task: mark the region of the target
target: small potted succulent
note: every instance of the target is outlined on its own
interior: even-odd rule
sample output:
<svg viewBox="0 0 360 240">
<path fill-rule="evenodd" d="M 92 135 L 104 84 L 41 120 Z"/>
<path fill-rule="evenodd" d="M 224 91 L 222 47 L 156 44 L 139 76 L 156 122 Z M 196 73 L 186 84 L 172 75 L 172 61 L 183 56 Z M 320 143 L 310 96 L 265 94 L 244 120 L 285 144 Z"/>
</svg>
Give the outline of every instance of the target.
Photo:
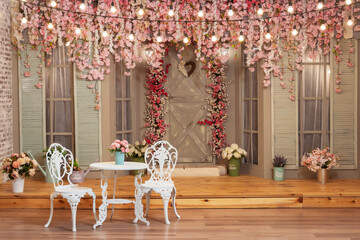
<svg viewBox="0 0 360 240">
<path fill-rule="evenodd" d="M 283 181 L 284 179 L 284 170 L 285 166 L 287 163 L 287 159 L 285 156 L 281 155 L 275 155 L 272 162 L 273 164 L 273 177 L 274 181 Z"/>
<path fill-rule="evenodd" d="M 223 150 L 222 155 L 223 159 L 228 159 L 228 167 L 229 175 L 232 176 L 239 176 L 240 174 L 240 170 L 241 160 L 245 157 L 247 156 L 247 152 L 243 149 L 238 146 L 238 145 L 234 143 L 229 147 L 227 147 Z"/>
<path fill-rule="evenodd" d="M 127 153 L 127 157 L 131 158 L 133 162 L 138 162 L 145 163 L 145 152 L 148 147 L 148 145 L 146 142 L 146 140 L 144 140 L 140 143 L 139 141 L 136 141 L 134 145 L 129 145 L 129 152 Z M 132 173 L 135 175 L 139 174 L 139 172 L 138 170 L 134 170 Z M 143 177 L 145 174 L 145 170 L 140 170 L 140 172 L 142 175 Z"/>
</svg>

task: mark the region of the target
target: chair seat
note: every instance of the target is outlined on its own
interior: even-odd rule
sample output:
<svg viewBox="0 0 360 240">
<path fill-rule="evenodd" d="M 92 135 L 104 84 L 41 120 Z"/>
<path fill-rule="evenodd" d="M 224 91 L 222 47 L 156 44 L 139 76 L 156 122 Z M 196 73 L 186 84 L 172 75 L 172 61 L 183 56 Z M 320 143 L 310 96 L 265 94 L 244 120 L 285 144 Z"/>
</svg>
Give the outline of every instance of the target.
<svg viewBox="0 0 360 240">
<path fill-rule="evenodd" d="M 67 193 L 71 192 L 69 193 L 76 192 L 91 192 L 92 190 L 92 188 L 86 187 L 80 187 L 76 184 L 72 185 L 67 185 L 56 187 L 55 191 L 61 193 Z"/>
<path fill-rule="evenodd" d="M 169 189 L 174 187 L 174 183 L 172 182 L 168 182 L 152 181 L 146 181 L 145 183 L 141 184 L 142 189 L 143 188 L 152 189 Z"/>
</svg>

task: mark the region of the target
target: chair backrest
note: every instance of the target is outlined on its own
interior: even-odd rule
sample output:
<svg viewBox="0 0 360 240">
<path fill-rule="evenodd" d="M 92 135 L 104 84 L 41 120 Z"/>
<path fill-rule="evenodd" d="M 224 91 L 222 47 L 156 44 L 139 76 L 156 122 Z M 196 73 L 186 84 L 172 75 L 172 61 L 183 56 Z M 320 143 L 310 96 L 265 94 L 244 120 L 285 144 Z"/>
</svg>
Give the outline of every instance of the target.
<svg viewBox="0 0 360 240">
<path fill-rule="evenodd" d="M 73 168 L 73 156 L 72 152 L 61 145 L 57 143 L 53 143 L 49 148 L 46 154 L 46 161 L 48 169 L 48 171 L 50 175 L 54 181 L 54 186 L 55 190 L 56 188 L 64 185 L 64 181 L 63 178 L 67 175 L 68 182 L 72 185 L 72 183 L 70 180 L 70 175 L 72 174 Z"/>
<path fill-rule="evenodd" d="M 171 144 L 166 141 L 158 141 L 153 145 L 146 150 L 145 155 L 145 161 L 147 165 L 147 171 L 151 173 L 150 181 L 172 182 L 171 178 L 171 174 L 174 170 L 177 162 L 178 154 L 177 150 Z"/>
</svg>

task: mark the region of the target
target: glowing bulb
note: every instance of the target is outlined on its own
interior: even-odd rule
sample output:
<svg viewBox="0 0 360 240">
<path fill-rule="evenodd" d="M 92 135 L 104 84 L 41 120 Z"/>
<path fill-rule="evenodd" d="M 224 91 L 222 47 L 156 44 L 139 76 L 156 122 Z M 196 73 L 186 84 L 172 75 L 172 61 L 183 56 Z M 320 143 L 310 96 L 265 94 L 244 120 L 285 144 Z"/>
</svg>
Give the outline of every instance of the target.
<svg viewBox="0 0 360 240">
<path fill-rule="evenodd" d="M 326 25 L 324 24 L 323 23 L 320 27 L 321 32 L 322 31 L 325 31 L 326 29 Z"/>
<path fill-rule="evenodd" d="M 264 14 L 264 12 L 260 4 L 258 11 L 257 12 L 259 16 L 260 14 L 260 16 Z"/>
<path fill-rule="evenodd" d="M 129 34 L 128 38 L 130 41 L 134 41 L 135 37 L 132 33 L 130 34 Z"/>
<path fill-rule="evenodd" d="M 56 7 L 57 4 L 55 0 L 52 0 L 50 4 L 51 7 Z"/>
<path fill-rule="evenodd" d="M 228 54 L 228 50 L 226 49 L 220 49 L 219 53 L 220 51 L 220 55 L 226 56 Z"/>
<path fill-rule="evenodd" d="M 162 37 L 160 36 L 158 36 L 156 40 L 158 41 L 156 42 L 160 42 L 158 43 L 162 42 Z"/>
<path fill-rule="evenodd" d="M 67 46 L 70 46 L 71 42 L 69 41 L 67 42 L 66 43 L 65 45 Z"/>
<path fill-rule="evenodd" d="M 80 35 L 81 33 L 81 29 L 80 28 L 76 28 L 75 30 L 75 34 Z"/>
<path fill-rule="evenodd" d="M 234 15 L 234 13 L 232 9 L 229 9 L 228 12 L 228 16 L 230 16 L 230 17 Z"/>
<path fill-rule="evenodd" d="M 241 33 L 238 39 L 240 41 L 238 42 L 242 42 L 246 39 L 245 38 Z"/>
<path fill-rule="evenodd" d="M 27 2 L 27 0 L 20 0 L 23 2 Z"/>
<path fill-rule="evenodd" d="M 212 41 L 215 42 L 217 41 L 217 36 L 214 34 L 211 38 Z"/>
<path fill-rule="evenodd" d="M 49 29 L 53 29 L 54 27 L 55 26 L 51 23 L 49 23 L 48 26 Z"/>
<path fill-rule="evenodd" d="M 198 15 L 198 17 L 202 18 L 204 16 L 204 12 L 201 10 L 199 10 Z"/>
<path fill-rule="evenodd" d="M 85 3 L 81 3 L 79 6 L 80 10 L 85 10 L 86 6 Z"/>
<path fill-rule="evenodd" d="M 317 5 L 317 9 L 321 10 L 321 8 L 322 10 L 324 6 L 322 2 L 320 0 Z"/>
<path fill-rule="evenodd" d="M 174 16 L 174 10 L 171 8 L 168 12 L 168 14 L 170 17 Z"/>
<path fill-rule="evenodd" d="M 108 32 L 107 31 L 103 31 L 102 34 L 102 35 L 105 39 L 108 35 Z"/>
<path fill-rule="evenodd" d="M 27 20 L 24 16 L 21 21 L 23 23 L 21 24 L 26 24 L 27 22 Z"/>
<path fill-rule="evenodd" d="M 348 5 L 352 4 L 352 0 L 347 0 L 345 1 L 346 5 Z"/>
<path fill-rule="evenodd" d="M 115 6 L 111 6 L 110 11 L 111 13 L 115 13 L 117 10 Z"/>
<path fill-rule="evenodd" d="M 294 36 L 298 35 L 298 33 L 297 29 L 293 29 L 292 32 L 293 37 Z"/>
<path fill-rule="evenodd" d="M 183 40 L 183 41 L 186 45 L 189 41 L 189 38 L 187 37 L 186 36 Z"/>
<path fill-rule="evenodd" d="M 294 9 L 292 5 L 291 4 L 288 8 L 288 12 L 291 13 L 295 12 L 294 11 Z"/>
<path fill-rule="evenodd" d="M 270 33 L 266 33 L 265 38 L 269 40 L 271 39 L 271 34 Z"/>
<path fill-rule="evenodd" d="M 142 7 L 142 5 L 138 11 L 138 13 L 140 16 L 144 15 L 144 9 Z"/>
<path fill-rule="evenodd" d="M 348 26 L 352 26 L 354 23 L 352 19 L 348 19 L 347 24 Z"/>
<path fill-rule="evenodd" d="M 145 51 L 145 55 L 148 57 L 151 57 L 153 53 L 153 50 L 151 48 L 147 48 Z"/>
</svg>

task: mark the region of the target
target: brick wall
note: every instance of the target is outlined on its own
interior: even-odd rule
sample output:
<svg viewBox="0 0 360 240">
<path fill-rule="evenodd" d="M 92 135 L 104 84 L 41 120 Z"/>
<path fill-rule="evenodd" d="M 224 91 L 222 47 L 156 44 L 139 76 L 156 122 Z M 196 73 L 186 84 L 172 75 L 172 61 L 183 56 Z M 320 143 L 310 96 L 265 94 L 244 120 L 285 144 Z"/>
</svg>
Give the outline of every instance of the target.
<svg viewBox="0 0 360 240">
<path fill-rule="evenodd" d="M 0 159 L 8 155 L 12 152 L 13 144 L 12 135 L 12 72 L 11 59 L 11 26 L 10 13 L 11 9 L 10 4 L 11 0 L 1 0 L 0 3 Z"/>
</svg>

